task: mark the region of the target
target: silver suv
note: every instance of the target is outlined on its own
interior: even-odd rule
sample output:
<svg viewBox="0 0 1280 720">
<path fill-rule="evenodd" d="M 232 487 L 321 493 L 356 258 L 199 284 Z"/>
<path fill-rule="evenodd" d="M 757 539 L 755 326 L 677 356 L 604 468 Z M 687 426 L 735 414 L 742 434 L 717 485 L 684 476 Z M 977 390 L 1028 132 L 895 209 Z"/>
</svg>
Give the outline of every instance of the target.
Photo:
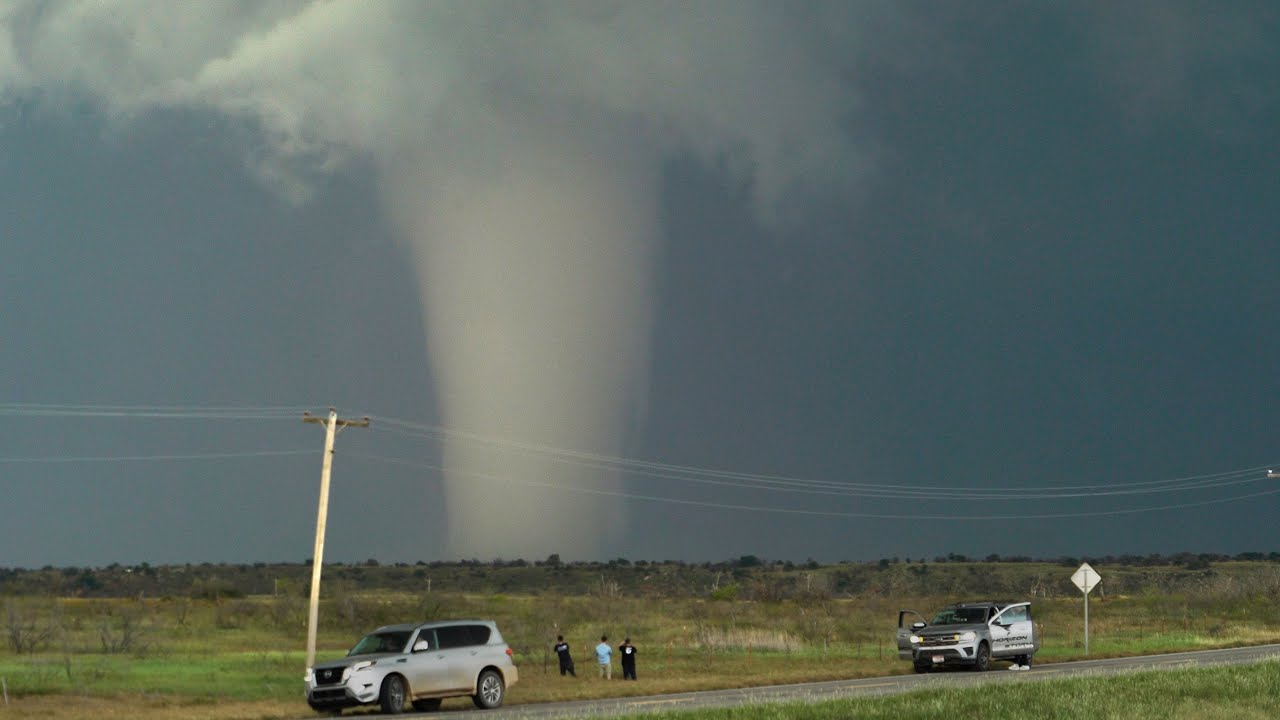
<svg viewBox="0 0 1280 720">
<path fill-rule="evenodd" d="M 437 710 L 445 697 L 470 696 L 478 708 L 496 708 L 502 705 L 506 688 L 518 681 L 518 673 L 510 650 L 494 622 L 478 620 L 390 625 L 379 628 L 360 640 L 343 659 L 317 664 L 307 672 L 305 680 L 307 703 L 318 712 L 333 713 L 347 707 L 378 704 L 384 713 L 402 713 L 408 700 L 417 711 Z"/>
<path fill-rule="evenodd" d="M 981 671 L 988 670 L 993 659 L 1012 661 L 1013 669 L 1029 669 L 1040 642 L 1032 619 L 1030 603 L 1001 601 L 957 604 L 942 608 L 928 624 L 914 611 L 900 610 L 898 618 L 897 643 L 900 659 L 911 660 L 916 672 L 926 672 L 932 668 L 947 665 L 963 665 Z M 906 618 L 912 614 L 919 619 L 907 625 Z"/>
</svg>

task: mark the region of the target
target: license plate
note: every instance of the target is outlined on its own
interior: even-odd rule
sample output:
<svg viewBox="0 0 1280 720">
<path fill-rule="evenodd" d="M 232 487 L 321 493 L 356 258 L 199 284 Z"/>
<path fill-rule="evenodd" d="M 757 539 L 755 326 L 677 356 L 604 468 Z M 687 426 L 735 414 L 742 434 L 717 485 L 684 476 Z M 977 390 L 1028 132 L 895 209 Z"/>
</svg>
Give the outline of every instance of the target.
<svg viewBox="0 0 1280 720">
<path fill-rule="evenodd" d="M 944 663 L 944 656 L 940 655 L 936 655 L 932 656 L 932 663 Z"/>
</svg>

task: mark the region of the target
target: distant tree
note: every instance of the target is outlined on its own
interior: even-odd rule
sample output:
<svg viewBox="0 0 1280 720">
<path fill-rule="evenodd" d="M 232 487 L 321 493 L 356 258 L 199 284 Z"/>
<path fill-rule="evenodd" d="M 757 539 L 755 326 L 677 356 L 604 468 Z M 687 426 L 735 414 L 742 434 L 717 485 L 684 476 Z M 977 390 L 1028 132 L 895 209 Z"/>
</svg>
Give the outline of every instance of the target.
<svg viewBox="0 0 1280 720">
<path fill-rule="evenodd" d="M 103 585 L 92 571 L 85 569 L 76 579 L 74 585 L 77 590 L 81 593 L 91 593 L 100 589 Z"/>
<path fill-rule="evenodd" d="M 1187 556 L 1181 559 L 1181 563 L 1187 570 L 1207 570 L 1211 568 L 1212 564 L 1210 556 L 1206 555 L 1194 555 L 1186 554 Z"/>
<path fill-rule="evenodd" d="M 743 555 L 738 559 L 737 564 L 740 567 L 756 567 L 762 565 L 763 561 L 758 556 L 752 555 Z"/>
</svg>

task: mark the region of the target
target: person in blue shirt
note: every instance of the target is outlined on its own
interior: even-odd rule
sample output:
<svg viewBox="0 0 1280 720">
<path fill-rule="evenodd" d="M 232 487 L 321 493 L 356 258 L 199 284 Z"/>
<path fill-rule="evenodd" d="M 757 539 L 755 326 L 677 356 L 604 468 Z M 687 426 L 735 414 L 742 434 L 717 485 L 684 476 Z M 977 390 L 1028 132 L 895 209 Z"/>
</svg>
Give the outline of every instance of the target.
<svg viewBox="0 0 1280 720">
<path fill-rule="evenodd" d="M 607 636 L 602 634 L 600 644 L 595 647 L 600 673 L 600 677 L 604 679 L 611 679 L 611 658 L 613 650 L 607 642 Z"/>
</svg>

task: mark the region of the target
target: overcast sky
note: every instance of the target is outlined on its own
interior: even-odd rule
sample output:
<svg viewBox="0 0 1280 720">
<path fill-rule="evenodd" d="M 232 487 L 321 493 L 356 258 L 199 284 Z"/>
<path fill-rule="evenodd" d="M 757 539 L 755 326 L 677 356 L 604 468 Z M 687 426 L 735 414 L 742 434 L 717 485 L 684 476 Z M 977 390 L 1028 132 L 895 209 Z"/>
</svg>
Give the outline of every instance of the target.
<svg viewBox="0 0 1280 720">
<path fill-rule="evenodd" d="M 716 560 L 740 556 L 826 561 L 989 553 L 1040 556 L 1274 550 L 1279 481 L 1264 476 L 1280 458 L 1280 332 L 1280 7 L 1272 3 L 601 3 L 0 3 L 0 566 L 303 560 L 311 556 L 324 431 L 301 421 L 302 410 L 373 419 L 338 435 L 325 559 L 337 561 L 519 558 Z"/>
</svg>

